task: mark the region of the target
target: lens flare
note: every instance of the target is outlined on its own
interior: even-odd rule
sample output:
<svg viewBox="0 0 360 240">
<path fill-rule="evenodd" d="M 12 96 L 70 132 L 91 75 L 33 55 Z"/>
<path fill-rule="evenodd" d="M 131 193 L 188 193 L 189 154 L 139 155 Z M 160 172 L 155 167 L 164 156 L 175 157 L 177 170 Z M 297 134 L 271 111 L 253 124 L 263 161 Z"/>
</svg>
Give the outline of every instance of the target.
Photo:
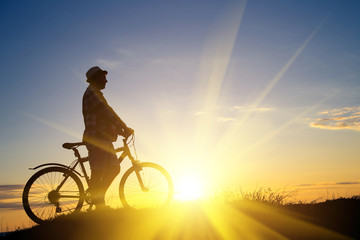
<svg viewBox="0 0 360 240">
<path fill-rule="evenodd" d="M 174 196 L 175 200 L 182 201 L 192 201 L 197 200 L 202 197 L 203 191 L 203 186 L 200 180 L 194 177 L 188 177 L 181 180 L 176 187 Z"/>
</svg>

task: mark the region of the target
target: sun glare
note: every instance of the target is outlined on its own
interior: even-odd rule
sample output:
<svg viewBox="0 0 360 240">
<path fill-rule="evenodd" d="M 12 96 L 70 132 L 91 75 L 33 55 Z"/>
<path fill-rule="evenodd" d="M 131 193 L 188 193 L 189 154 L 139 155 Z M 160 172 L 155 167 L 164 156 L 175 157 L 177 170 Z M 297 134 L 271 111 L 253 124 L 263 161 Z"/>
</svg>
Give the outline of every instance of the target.
<svg viewBox="0 0 360 240">
<path fill-rule="evenodd" d="M 176 200 L 183 201 L 189 201 L 198 200 L 201 196 L 202 198 L 203 191 L 203 187 L 199 179 L 193 178 L 185 178 L 181 180 L 177 186 L 175 186 L 175 194 L 174 196 Z"/>
</svg>

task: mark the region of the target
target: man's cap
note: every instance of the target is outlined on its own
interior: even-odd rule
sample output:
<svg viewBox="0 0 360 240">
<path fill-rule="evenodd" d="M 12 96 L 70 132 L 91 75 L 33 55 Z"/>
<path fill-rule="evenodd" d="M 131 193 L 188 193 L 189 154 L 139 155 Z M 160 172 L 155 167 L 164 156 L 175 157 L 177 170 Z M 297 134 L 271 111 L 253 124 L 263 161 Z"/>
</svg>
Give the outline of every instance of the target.
<svg viewBox="0 0 360 240">
<path fill-rule="evenodd" d="M 95 67 L 90 68 L 86 73 L 87 80 L 85 81 L 89 82 L 95 77 L 99 75 L 100 73 L 104 73 L 106 75 L 108 72 L 104 70 L 103 70 L 99 67 L 97 66 L 93 66 Z"/>
</svg>

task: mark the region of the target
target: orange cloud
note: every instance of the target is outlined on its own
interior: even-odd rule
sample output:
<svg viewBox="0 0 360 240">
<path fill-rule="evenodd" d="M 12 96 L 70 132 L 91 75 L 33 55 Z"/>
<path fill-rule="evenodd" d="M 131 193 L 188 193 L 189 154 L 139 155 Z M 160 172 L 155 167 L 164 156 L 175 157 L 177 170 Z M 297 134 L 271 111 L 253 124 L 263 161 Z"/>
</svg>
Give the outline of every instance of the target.
<svg viewBox="0 0 360 240">
<path fill-rule="evenodd" d="M 322 118 L 318 118 L 314 121 L 310 123 L 311 128 L 312 127 L 326 129 L 334 130 L 347 129 L 351 130 L 360 131 L 360 116 L 359 112 L 360 110 L 360 106 L 357 106 L 353 107 L 346 107 L 339 109 L 335 109 L 323 111 L 317 114 L 324 116 Z"/>
</svg>

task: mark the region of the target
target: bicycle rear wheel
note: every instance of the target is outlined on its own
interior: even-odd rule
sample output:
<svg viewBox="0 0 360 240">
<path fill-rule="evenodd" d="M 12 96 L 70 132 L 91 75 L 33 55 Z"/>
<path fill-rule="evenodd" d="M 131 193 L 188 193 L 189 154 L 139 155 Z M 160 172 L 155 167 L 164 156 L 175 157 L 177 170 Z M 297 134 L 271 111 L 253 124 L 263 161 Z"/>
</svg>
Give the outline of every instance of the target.
<svg viewBox="0 0 360 240">
<path fill-rule="evenodd" d="M 120 183 L 119 190 L 120 199 L 124 207 L 128 207 L 138 209 L 143 208 L 147 208 L 162 207 L 167 205 L 171 202 L 173 195 L 173 184 L 172 180 L 170 176 L 166 170 L 160 166 L 156 164 L 147 162 L 137 164 L 132 167 L 126 172 L 122 178 Z M 141 182 L 143 183 L 143 187 L 141 186 Z"/>
<path fill-rule="evenodd" d="M 22 198 L 24 210 L 33 221 L 40 224 L 45 221 L 64 214 L 69 214 L 78 211 L 80 211 L 84 201 L 84 188 L 79 178 L 74 173 L 67 169 L 59 167 L 50 167 L 41 170 L 34 174 L 25 185 Z"/>
</svg>

